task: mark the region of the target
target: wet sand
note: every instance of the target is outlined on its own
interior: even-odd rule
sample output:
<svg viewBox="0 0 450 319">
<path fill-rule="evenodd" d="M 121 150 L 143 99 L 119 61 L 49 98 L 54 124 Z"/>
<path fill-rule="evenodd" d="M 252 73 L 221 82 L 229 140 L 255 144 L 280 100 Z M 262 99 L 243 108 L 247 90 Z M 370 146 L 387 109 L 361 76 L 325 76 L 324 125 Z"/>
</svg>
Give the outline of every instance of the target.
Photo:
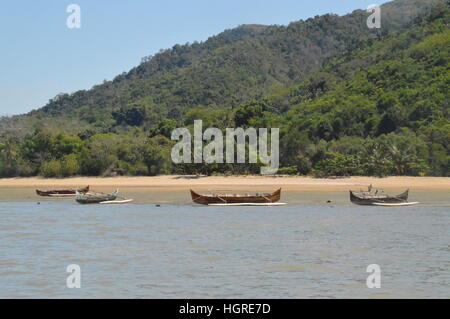
<svg viewBox="0 0 450 319">
<path fill-rule="evenodd" d="M 191 205 L 192 201 L 189 193 L 190 188 L 202 192 L 216 191 L 231 192 L 271 192 L 279 188 L 283 189 L 281 201 L 296 205 L 350 205 L 348 190 L 352 189 L 356 190 L 363 189 L 372 183 L 374 187 L 382 188 L 392 195 L 402 192 L 406 189 L 410 189 L 410 201 L 420 201 L 423 205 L 435 205 L 450 206 L 450 178 L 412 177 L 392 177 L 386 178 L 356 177 L 337 179 L 318 179 L 303 177 L 281 177 L 245 176 L 219 177 L 185 176 L 158 176 L 156 177 L 132 177 L 98 178 L 81 177 L 65 179 L 24 178 L 0 179 L 0 202 L 69 201 L 73 198 L 58 198 L 40 197 L 35 194 L 35 188 L 82 187 L 90 184 L 92 190 L 104 192 L 111 192 L 118 188 L 122 196 L 134 199 L 136 204 L 174 204 Z"/>
</svg>

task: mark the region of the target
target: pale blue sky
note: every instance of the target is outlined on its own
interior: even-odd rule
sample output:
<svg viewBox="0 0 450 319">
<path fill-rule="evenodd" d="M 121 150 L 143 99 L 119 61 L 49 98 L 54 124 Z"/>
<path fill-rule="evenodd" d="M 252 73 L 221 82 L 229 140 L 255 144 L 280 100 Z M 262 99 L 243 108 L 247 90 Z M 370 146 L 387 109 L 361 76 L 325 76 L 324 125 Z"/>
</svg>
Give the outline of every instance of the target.
<svg viewBox="0 0 450 319">
<path fill-rule="evenodd" d="M 3 0 L 0 5 L 0 115 L 20 114 L 45 105 L 49 99 L 60 93 L 71 93 L 80 89 L 88 89 L 106 79 L 111 80 L 117 75 L 139 64 L 142 57 L 156 53 L 162 48 L 169 48 L 176 44 L 204 40 L 227 29 L 243 24 L 270 24 L 286 25 L 290 22 L 327 13 L 345 14 L 357 9 L 365 9 L 372 3 L 381 4 L 387 0 L 314 0 L 154 0 L 33 0 Z M 67 6 L 74 3 L 81 7 L 81 29 L 68 29 L 65 21 L 69 15 L 66 11 Z"/>
</svg>

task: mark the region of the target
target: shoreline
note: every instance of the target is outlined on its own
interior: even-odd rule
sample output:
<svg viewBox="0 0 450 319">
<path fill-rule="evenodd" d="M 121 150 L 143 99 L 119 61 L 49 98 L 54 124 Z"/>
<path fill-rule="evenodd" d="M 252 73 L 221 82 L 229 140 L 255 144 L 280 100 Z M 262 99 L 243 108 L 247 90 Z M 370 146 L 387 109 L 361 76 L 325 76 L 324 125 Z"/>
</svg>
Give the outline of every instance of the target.
<svg viewBox="0 0 450 319">
<path fill-rule="evenodd" d="M 103 187 L 157 188 L 162 191 L 180 190 L 189 188 L 206 189 L 212 189 L 218 187 L 232 187 L 237 190 L 247 187 L 254 189 L 265 189 L 282 188 L 288 190 L 335 191 L 364 188 L 371 184 L 376 188 L 393 189 L 405 189 L 446 192 L 450 190 L 450 177 L 388 177 L 384 178 L 370 177 L 351 177 L 343 178 L 323 179 L 308 177 L 286 176 L 195 176 L 166 175 L 151 177 L 88 177 L 54 178 L 50 179 L 37 177 L 25 178 L 6 178 L 0 179 L 0 188 L 23 188 L 82 187 L 88 185 L 92 188 Z"/>
</svg>

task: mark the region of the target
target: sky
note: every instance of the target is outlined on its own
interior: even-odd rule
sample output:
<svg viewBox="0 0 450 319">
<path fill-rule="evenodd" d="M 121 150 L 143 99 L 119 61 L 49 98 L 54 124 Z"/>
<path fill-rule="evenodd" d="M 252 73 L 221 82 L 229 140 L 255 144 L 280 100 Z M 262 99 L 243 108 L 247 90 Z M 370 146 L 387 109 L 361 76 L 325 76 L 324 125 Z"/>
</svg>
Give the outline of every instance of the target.
<svg viewBox="0 0 450 319">
<path fill-rule="evenodd" d="M 21 114 L 43 106 L 59 93 L 72 93 L 81 89 L 88 89 L 138 65 L 144 56 L 153 55 L 161 49 L 169 48 L 176 44 L 205 40 L 211 36 L 242 24 L 286 25 L 291 22 L 327 13 L 345 14 L 357 9 L 365 9 L 372 4 L 381 4 L 389 1 L 383 0 L 224 0 L 70 0 L 1 0 L 0 5 L 0 115 Z M 67 12 L 67 7 L 72 4 L 77 4 L 81 10 L 81 28 L 67 28 L 67 18 L 72 14 Z"/>
</svg>

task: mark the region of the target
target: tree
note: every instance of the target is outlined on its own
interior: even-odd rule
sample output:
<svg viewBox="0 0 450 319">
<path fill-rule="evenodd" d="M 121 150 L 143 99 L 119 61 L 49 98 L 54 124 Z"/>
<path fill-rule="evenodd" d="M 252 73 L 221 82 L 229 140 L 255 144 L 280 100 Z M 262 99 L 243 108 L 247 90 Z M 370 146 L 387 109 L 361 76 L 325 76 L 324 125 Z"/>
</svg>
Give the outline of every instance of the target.
<svg viewBox="0 0 450 319">
<path fill-rule="evenodd" d="M 141 126 L 144 121 L 146 116 L 146 112 L 144 107 L 136 106 L 132 106 L 130 107 L 120 108 L 119 110 L 115 111 L 112 112 L 112 116 L 118 125 L 126 124 L 132 126 Z"/>
<path fill-rule="evenodd" d="M 175 130 L 178 126 L 178 122 L 172 119 L 170 119 L 164 118 L 166 119 L 162 119 L 158 124 L 157 127 L 151 130 L 150 129 L 149 137 L 154 137 L 160 135 L 170 139 L 171 137 L 172 131 Z"/>
<path fill-rule="evenodd" d="M 400 176 L 406 175 L 413 164 L 415 163 L 416 159 L 415 155 L 411 151 L 411 147 L 404 147 L 400 148 L 396 145 L 388 145 L 388 152 L 390 161 L 394 168 L 395 173 Z"/>
<path fill-rule="evenodd" d="M 364 149 L 361 154 L 361 159 L 364 168 L 367 175 L 375 175 L 379 177 L 386 176 L 389 172 L 390 160 L 383 144 L 377 141 L 370 140 L 364 144 Z"/>
<path fill-rule="evenodd" d="M 19 152 L 18 154 L 17 144 L 11 139 L 9 138 L 0 143 L 0 176 L 13 176 L 17 174 L 17 162 L 19 158 Z"/>
</svg>

